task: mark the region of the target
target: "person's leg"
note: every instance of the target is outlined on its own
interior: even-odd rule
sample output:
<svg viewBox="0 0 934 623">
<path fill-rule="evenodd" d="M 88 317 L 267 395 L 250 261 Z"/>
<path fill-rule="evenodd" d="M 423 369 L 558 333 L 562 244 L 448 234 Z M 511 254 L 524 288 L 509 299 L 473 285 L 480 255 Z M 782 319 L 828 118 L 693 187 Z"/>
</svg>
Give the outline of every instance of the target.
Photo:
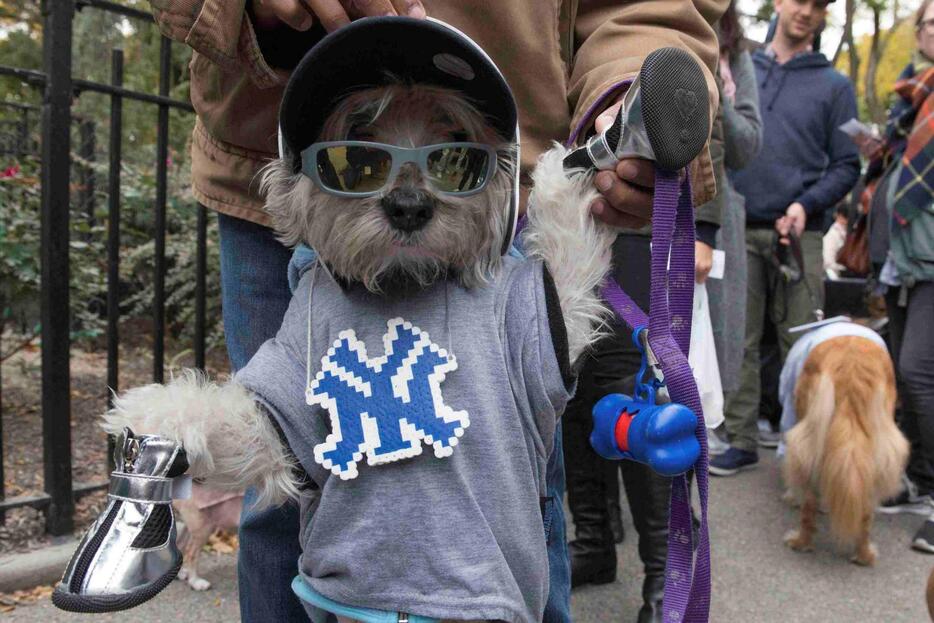
<svg viewBox="0 0 934 623">
<path fill-rule="evenodd" d="M 780 291 L 777 295 L 776 305 L 779 309 L 775 324 L 782 362 L 783 364 L 791 347 L 803 333 L 791 334 L 788 330 L 793 327 L 815 321 L 815 309 L 822 309 L 824 296 L 822 258 L 822 239 L 820 233 L 815 231 L 804 231 L 800 239 L 804 265 L 804 278 L 796 284 L 779 286 Z"/>
<path fill-rule="evenodd" d="M 291 298 L 287 280 L 287 266 L 292 253 L 277 241 L 270 229 L 239 219 L 219 214 L 222 299 L 226 343 L 232 368 L 236 370 L 242 368 L 264 342 L 276 334 Z M 301 552 L 298 539 L 299 521 L 298 507 L 292 502 L 278 508 L 253 512 L 252 505 L 256 498 L 253 489 L 247 491 L 240 523 L 238 571 L 241 620 L 245 623 L 287 622 L 307 623 L 307 613 L 289 586 L 297 571 L 297 562 Z"/>
<path fill-rule="evenodd" d="M 613 464 L 608 464 L 606 474 L 606 484 L 607 504 L 609 520 L 615 544 L 619 544 L 623 542 L 625 537 L 621 514 L 620 490 L 619 479 L 619 471 L 617 465 Z"/>
<path fill-rule="evenodd" d="M 907 476 L 916 488 L 918 496 L 922 497 L 934 495 L 934 333 L 930 329 L 934 316 L 934 282 L 922 282 L 909 289 L 904 329 L 897 361 L 897 367 L 901 382 L 902 410 L 902 420 L 906 428 L 914 433 L 911 456 L 909 462 Z M 929 516 L 927 520 L 919 529 L 912 542 L 913 548 L 928 553 L 934 553 L 934 516 Z"/>
<path fill-rule="evenodd" d="M 591 411 L 594 403 L 608 393 L 632 393 L 635 374 L 641 364 L 641 355 L 632 342 L 630 329 L 615 319 L 610 325 L 609 335 L 602 339 L 581 370 L 578 393 L 565 418 L 565 435 L 569 498 L 578 538 L 570 544 L 572 560 L 572 582 L 574 586 L 593 581 L 592 576 L 599 573 L 601 581 L 611 581 L 615 576 L 616 558 L 607 508 L 605 461 L 597 455 L 589 445 L 589 436 L 592 429 Z M 650 256 L 649 239 L 643 236 L 624 235 L 619 237 L 614 247 L 615 278 L 635 302 L 645 309 L 648 304 L 650 282 L 649 267 Z M 647 509 L 633 506 L 633 514 L 640 513 Z M 667 498 L 664 521 L 667 535 Z"/>
<path fill-rule="evenodd" d="M 637 623 L 661 623 L 667 553 L 669 506 L 671 480 L 655 473 L 646 465 L 630 461 L 620 461 L 619 465 L 622 472 L 624 486 L 631 511 L 635 528 L 639 538 L 638 549 L 640 558 L 643 564 L 645 575 L 643 586 L 643 604 L 637 618 Z"/>
<path fill-rule="evenodd" d="M 768 296 L 768 251 L 771 232 L 759 229 L 746 229 L 747 271 L 746 321 L 744 350 L 738 389 L 730 395 L 725 411 L 725 422 L 731 448 L 725 453 L 711 460 L 711 473 L 723 475 L 735 473 L 734 464 L 738 462 L 735 450 L 752 457 L 756 456 L 758 432 L 757 424 L 760 400 L 760 346 Z M 718 467 L 722 459 L 724 467 Z"/>
<path fill-rule="evenodd" d="M 570 557 L 572 587 L 590 583 L 599 584 L 613 582 L 616 574 L 616 553 L 609 521 L 606 496 L 606 480 L 603 476 L 607 461 L 594 452 L 588 441 L 592 427 L 591 410 L 599 390 L 593 387 L 593 357 L 589 355 L 580 372 L 577 391 L 573 400 L 568 404 L 562 422 L 564 432 L 563 445 L 566 470 L 568 503 L 575 530 L 575 537 L 568 545 Z"/>
<path fill-rule="evenodd" d="M 898 369 L 902 384 L 903 418 L 918 435 L 917 453 L 909 465 L 909 478 L 916 484 L 921 495 L 934 495 L 934 332 L 931 328 L 934 321 L 934 282 L 921 282 L 910 290 L 904 332 L 898 359 Z"/>
<path fill-rule="evenodd" d="M 562 423 L 558 422 L 554 445 L 547 469 L 547 481 L 548 495 L 551 501 L 548 511 L 551 516 L 548 520 L 547 543 L 549 566 L 549 592 L 542 623 L 571 623 L 570 606 L 571 571 L 567 545 L 565 519 L 563 505 L 565 482 L 564 460 L 562 442 Z"/>
</svg>

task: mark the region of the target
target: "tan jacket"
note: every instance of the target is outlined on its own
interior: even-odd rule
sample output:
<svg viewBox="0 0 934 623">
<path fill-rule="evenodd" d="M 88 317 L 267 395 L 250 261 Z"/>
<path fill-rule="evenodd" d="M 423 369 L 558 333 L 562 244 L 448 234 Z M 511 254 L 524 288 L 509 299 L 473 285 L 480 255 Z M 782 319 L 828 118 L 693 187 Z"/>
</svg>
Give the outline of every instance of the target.
<svg viewBox="0 0 934 623">
<path fill-rule="evenodd" d="M 724 11 L 730 0 L 423 0 L 428 14 L 456 26 L 477 41 L 499 65 L 514 92 L 519 107 L 523 174 L 527 174 L 539 155 L 553 142 L 587 132 L 595 116 L 614 101 L 621 82 L 636 75 L 645 56 L 659 47 L 678 46 L 699 57 L 706 69 L 711 110 L 717 110 L 717 91 L 711 70 L 717 63 L 718 43 L 711 25 Z M 269 222 L 258 192 L 257 171 L 276 155 L 276 116 L 288 73 L 270 67 L 262 57 L 250 19 L 244 9 L 246 0 L 150 0 L 161 32 L 194 48 L 191 64 L 191 99 L 198 116 L 192 140 L 192 184 L 195 197 L 206 206 L 226 214 L 262 224 Z M 707 150 L 693 165 L 695 203 L 700 206 L 715 195 L 715 183 Z"/>
</svg>

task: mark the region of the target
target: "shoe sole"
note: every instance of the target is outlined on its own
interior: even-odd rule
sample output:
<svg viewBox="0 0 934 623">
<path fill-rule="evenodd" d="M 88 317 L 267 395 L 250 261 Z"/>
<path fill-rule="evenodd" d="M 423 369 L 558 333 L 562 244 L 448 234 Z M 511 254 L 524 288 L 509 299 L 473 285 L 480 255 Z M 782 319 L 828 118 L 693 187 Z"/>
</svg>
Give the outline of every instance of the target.
<svg viewBox="0 0 934 623">
<path fill-rule="evenodd" d="M 152 583 L 133 591 L 111 595 L 83 595 L 70 592 L 65 585 L 59 584 L 55 589 L 51 597 L 53 604 L 61 610 L 78 613 L 100 613 L 113 612 L 131 609 L 152 599 L 171 583 L 177 575 L 183 563 L 183 557 L 179 556 L 177 562 L 169 571 Z"/>
<path fill-rule="evenodd" d="M 910 514 L 927 517 L 934 515 L 934 506 L 926 503 L 915 503 L 911 504 L 906 504 L 895 506 L 879 506 L 876 510 L 878 513 L 887 515 Z"/>
<path fill-rule="evenodd" d="M 680 171 L 700 154 L 707 142 L 710 114 L 706 80 L 700 65 L 688 52 L 677 48 L 662 48 L 649 54 L 644 61 L 639 73 L 640 95 L 642 121 L 657 167 L 666 171 Z M 590 169 L 594 166 L 587 149 L 579 148 L 565 157 L 563 166 L 567 169 L 579 168 Z M 618 148 L 620 130 L 615 122 L 607 132 L 607 144 L 614 151 Z"/>
<path fill-rule="evenodd" d="M 676 171 L 685 167 L 700 153 L 707 141 L 710 115 L 707 86 L 702 69 L 696 60 L 686 51 L 676 48 L 662 48 L 651 53 L 646 57 L 639 74 L 644 125 L 659 168 L 669 171 Z"/>
<path fill-rule="evenodd" d="M 771 449 L 777 449 L 780 444 L 778 440 L 773 441 L 769 440 L 768 441 L 762 440 L 757 440 L 757 445 L 762 448 Z"/>
<path fill-rule="evenodd" d="M 921 538 L 915 538 L 912 543 L 912 549 L 925 553 L 934 554 L 934 545 Z"/>
<path fill-rule="evenodd" d="M 710 474 L 718 476 L 729 476 L 734 475 L 742 471 L 753 469 L 759 464 L 754 462 L 754 464 L 746 465 L 736 468 L 722 468 L 711 465 L 708 465 L 708 470 Z"/>
</svg>

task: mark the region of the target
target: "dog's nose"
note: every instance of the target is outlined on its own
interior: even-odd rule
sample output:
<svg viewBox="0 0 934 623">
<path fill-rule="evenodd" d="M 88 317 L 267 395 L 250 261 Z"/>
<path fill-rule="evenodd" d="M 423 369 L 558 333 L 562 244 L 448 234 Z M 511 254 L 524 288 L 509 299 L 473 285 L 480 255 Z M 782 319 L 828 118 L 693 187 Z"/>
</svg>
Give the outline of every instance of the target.
<svg viewBox="0 0 934 623">
<path fill-rule="evenodd" d="M 381 199 L 381 205 L 391 224 L 395 228 L 405 232 L 414 232 L 424 227 L 433 216 L 434 206 L 434 199 L 427 193 L 414 189 L 398 188 L 393 190 Z"/>
</svg>

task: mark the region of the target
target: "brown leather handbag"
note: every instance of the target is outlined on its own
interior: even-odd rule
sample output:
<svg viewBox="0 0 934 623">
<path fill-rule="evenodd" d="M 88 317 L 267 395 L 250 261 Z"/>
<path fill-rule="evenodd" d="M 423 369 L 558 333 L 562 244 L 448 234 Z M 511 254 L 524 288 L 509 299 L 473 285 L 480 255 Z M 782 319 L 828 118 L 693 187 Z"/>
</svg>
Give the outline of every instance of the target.
<svg viewBox="0 0 934 623">
<path fill-rule="evenodd" d="M 837 255 L 837 263 L 841 264 L 852 276 L 865 277 L 869 275 L 871 266 L 868 239 L 867 214 L 860 213 L 853 228 L 848 232 L 843 245 Z"/>
</svg>

